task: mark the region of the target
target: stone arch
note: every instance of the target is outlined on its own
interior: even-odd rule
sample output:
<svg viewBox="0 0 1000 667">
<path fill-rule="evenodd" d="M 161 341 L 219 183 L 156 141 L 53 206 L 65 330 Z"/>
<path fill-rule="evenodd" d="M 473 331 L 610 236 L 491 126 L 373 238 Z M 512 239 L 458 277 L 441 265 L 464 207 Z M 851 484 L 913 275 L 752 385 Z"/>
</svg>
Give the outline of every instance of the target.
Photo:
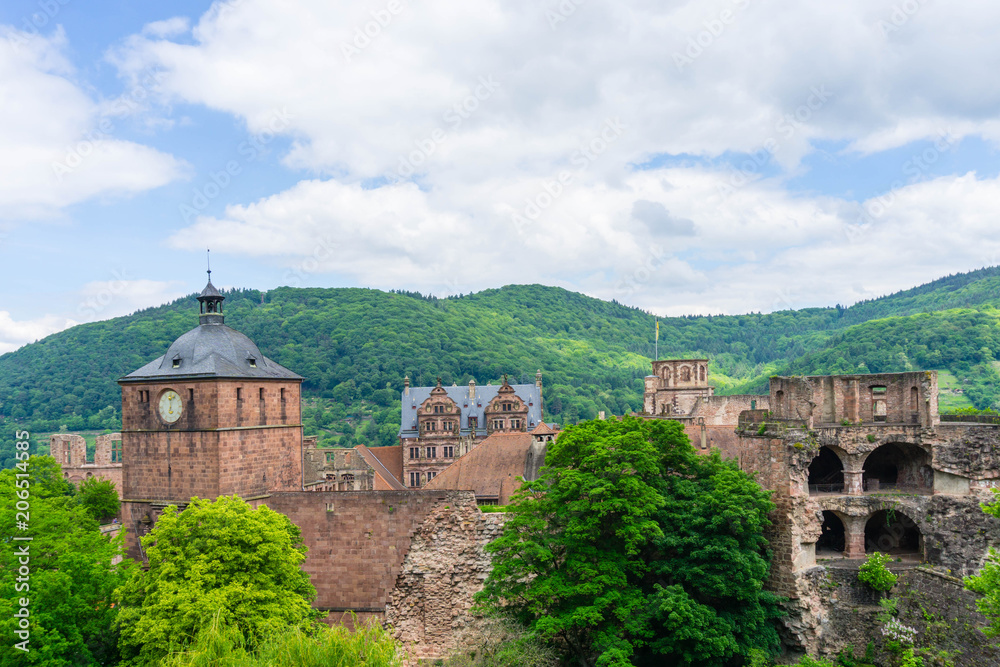
<svg viewBox="0 0 1000 667">
<path fill-rule="evenodd" d="M 843 555 L 847 549 L 847 533 L 844 520 L 836 512 L 829 510 L 822 511 L 823 521 L 820 536 L 816 543 L 816 557 Z"/>
<path fill-rule="evenodd" d="M 808 487 L 809 493 L 822 493 L 826 492 L 839 493 L 844 492 L 844 464 L 840 454 L 829 446 L 822 446 L 808 467 Z"/>
<path fill-rule="evenodd" d="M 930 492 L 933 488 L 933 471 L 929 454 L 919 446 L 903 442 L 891 442 L 880 446 L 866 456 L 862 465 L 863 475 L 863 489 L 869 493 L 887 489 L 905 489 L 918 492 Z"/>
<path fill-rule="evenodd" d="M 924 546 L 923 536 L 917 523 L 911 518 L 902 512 L 894 508 L 875 511 L 868 519 L 865 525 L 865 553 L 880 552 L 895 556 L 923 556 Z"/>
</svg>

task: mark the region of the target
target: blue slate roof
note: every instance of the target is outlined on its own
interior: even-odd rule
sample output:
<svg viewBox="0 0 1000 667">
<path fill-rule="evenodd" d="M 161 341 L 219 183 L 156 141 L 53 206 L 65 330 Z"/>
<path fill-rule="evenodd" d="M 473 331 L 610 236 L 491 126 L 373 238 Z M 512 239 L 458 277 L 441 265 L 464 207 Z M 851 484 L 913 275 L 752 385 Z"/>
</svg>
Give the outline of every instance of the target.
<svg viewBox="0 0 1000 667">
<path fill-rule="evenodd" d="M 478 427 L 475 434 L 486 436 L 487 432 L 484 413 L 489 403 L 497 394 L 502 385 L 476 386 L 475 400 L 469 400 L 469 385 L 443 387 L 449 397 L 458 405 L 461 417 L 460 426 L 460 435 L 464 436 L 473 434 L 468 425 L 469 416 L 478 418 Z M 415 438 L 419 435 L 418 431 L 417 410 L 429 398 L 434 387 L 415 387 L 409 389 L 409 393 L 401 392 L 401 404 L 402 410 L 400 438 Z M 530 432 L 542 419 L 542 406 L 540 390 L 535 384 L 512 384 L 514 391 L 528 406 L 527 427 Z"/>
<path fill-rule="evenodd" d="M 302 380 L 300 376 L 264 356 L 253 342 L 243 334 L 221 323 L 221 316 L 207 316 L 217 318 L 210 323 L 202 324 L 181 336 L 174 342 L 163 356 L 121 378 L 119 382 L 130 382 L 172 379 L 220 378 Z"/>
</svg>

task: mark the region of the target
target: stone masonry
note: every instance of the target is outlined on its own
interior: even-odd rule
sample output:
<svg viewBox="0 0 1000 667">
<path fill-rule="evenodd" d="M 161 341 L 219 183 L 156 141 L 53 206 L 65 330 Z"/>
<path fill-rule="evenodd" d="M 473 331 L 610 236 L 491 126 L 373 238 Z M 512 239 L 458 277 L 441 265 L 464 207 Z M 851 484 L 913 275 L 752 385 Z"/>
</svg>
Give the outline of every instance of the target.
<svg viewBox="0 0 1000 667">
<path fill-rule="evenodd" d="M 50 453 L 61 466 L 64 478 L 77 485 L 90 477 L 112 481 L 120 495 L 122 486 L 122 452 L 121 445 L 122 437 L 120 433 L 100 435 L 96 438 L 94 457 L 93 461 L 88 461 L 86 443 L 84 437 L 73 434 L 55 434 L 50 437 Z"/>
<path fill-rule="evenodd" d="M 433 659 L 448 655 L 458 648 L 458 638 L 477 622 L 470 612 L 475 594 L 480 591 L 491 568 L 490 558 L 484 547 L 501 533 L 505 516 L 501 513 L 483 513 L 473 504 L 462 502 L 454 504 L 438 504 L 426 518 L 413 537 L 386 609 L 386 619 L 411 660 Z"/>
<path fill-rule="evenodd" d="M 784 640 L 791 650 L 831 656 L 848 647 L 863 649 L 867 641 L 875 640 L 872 604 L 856 591 L 846 596 L 835 591 L 856 580 L 858 566 L 874 550 L 890 554 L 909 582 L 919 580 L 922 592 L 953 600 L 955 607 L 942 610 L 945 616 L 964 616 L 984 625 L 967 594 L 946 596 L 940 591 L 981 568 L 989 546 L 1000 543 L 1000 522 L 982 512 L 979 504 L 993 496 L 987 490 L 995 485 L 1000 454 L 1000 429 L 996 425 L 942 422 L 937 409 L 937 380 L 935 372 L 873 375 L 771 378 L 770 410 L 747 411 L 740 416 L 737 458 L 744 471 L 752 472 L 763 487 L 773 490 L 776 507 L 768 535 L 773 553 L 770 588 L 790 600 Z M 959 656 L 956 665 L 998 664 L 1000 655 L 977 647 L 978 657 Z M 858 614 L 868 619 L 867 631 L 859 631 Z"/>
</svg>

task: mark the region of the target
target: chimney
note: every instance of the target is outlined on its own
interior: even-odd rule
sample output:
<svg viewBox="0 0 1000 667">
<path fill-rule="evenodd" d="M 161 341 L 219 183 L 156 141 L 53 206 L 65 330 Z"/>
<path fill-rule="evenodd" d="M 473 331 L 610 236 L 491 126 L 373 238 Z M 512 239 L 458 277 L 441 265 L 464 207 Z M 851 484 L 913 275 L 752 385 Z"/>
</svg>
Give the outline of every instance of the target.
<svg viewBox="0 0 1000 667">
<path fill-rule="evenodd" d="M 410 380 L 408 376 L 404 376 L 404 395 L 409 395 L 410 391 Z"/>
<path fill-rule="evenodd" d="M 473 377 L 469 382 L 469 400 L 474 402 L 476 395 L 476 383 Z"/>
</svg>

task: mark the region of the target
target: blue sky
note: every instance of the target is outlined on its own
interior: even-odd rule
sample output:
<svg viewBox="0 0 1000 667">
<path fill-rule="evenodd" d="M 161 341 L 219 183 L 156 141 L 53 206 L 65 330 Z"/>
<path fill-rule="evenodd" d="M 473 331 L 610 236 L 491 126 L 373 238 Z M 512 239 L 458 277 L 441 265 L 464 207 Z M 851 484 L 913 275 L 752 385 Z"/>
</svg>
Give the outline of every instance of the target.
<svg viewBox="0 0 1000 667">
<path fill-rule="evenodd" d="M 447 0 L 376 0 L 348 3 L 296 0 L 148 3 L 15 0 L 0 5 L 0 212 L 0 353 L 82 321 L 116 316 L 201 289 L 207 247 L 219 285 L 270 289 L 280 285 L 359 286 L 453 294 L 527 281 L 554 285 L 668 314 L 746 312 L 853 302 L 1000 261 L 1000 244 L 992 211 L 1000 195 L 998 35 L 1000 8 L 990 3 L 847 1 L 821 7 L 792 2 L 500 1 L 470 4 Z"/>
</svg>

